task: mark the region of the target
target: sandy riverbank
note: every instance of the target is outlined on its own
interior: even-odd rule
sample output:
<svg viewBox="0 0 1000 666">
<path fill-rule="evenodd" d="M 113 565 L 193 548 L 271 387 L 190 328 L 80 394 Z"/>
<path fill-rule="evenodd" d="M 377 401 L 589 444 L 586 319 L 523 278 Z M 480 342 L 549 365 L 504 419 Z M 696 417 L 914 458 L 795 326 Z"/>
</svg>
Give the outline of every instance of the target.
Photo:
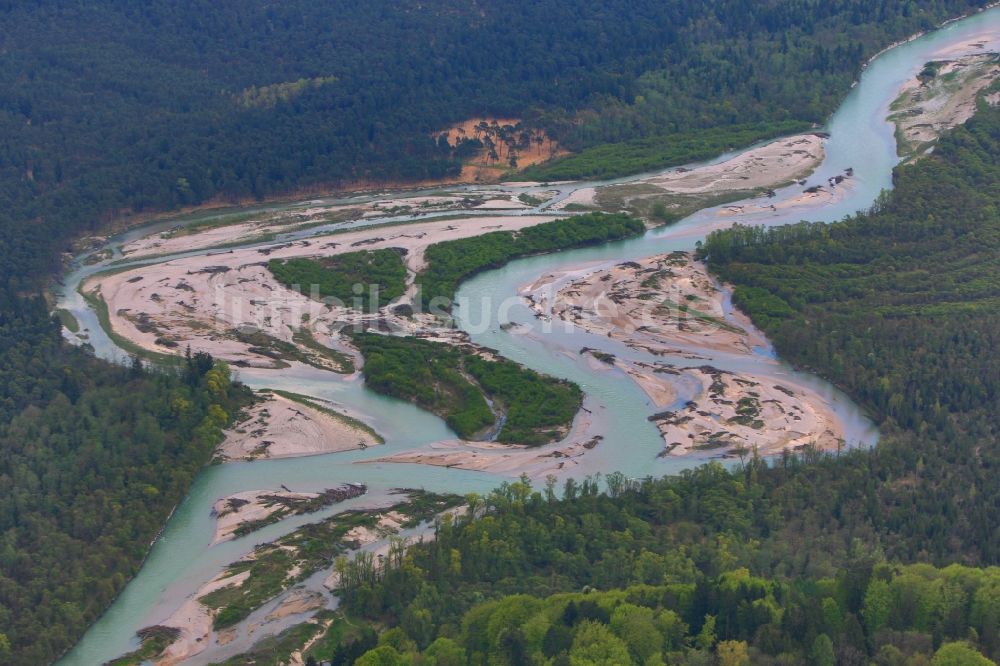
<svg viewBox="0 0 1000 666">
<path fill-rule="evenodd" d="M 234 494 L 217 500 L 213 505 L 212 514 L 216 521 L 216 530 L 211 546 L 239 535 L 252 531 L 291 516 L 315 512 L 326 507 L 366 494 L 368 488 L 363 484 L 345 484 L 337 488 L 329 488 L 321 492 L 294 492 L 284 486 L 279 490 L 252 490 Z"/>
<path fill-rule="evenodd" d="M 162 654 L 151 661 L 156 666 L 176 666 L 198 657 L 207 651 L 213 651 L 231 644 L 235 640 L 246 640 L 248 649 L 254 642 L 280 630 L 285 620 L 294 616 L 307 620 L 314 611 L 328 606 L 330 591 L 336 589 L 337 577 L 332 564 L 301 581 L 300 546 L 292 533 L 271 543 L 260 545 L 240 562 L 248 562 L 278 548 L 289 553 L 282 591 L 261 603 L 247 619 L 227 629 L 215 631 L 212 624 L 216 613 L 200 601 L 209 594 L 224 588 L 238 588 L 248 583 L 253 572 L 247 570 L 231 576 L 227 569 L 200 587 L 166 620 L 159 625 L 180 629 L 178 637 Z M 378 557 L 388 553 L 392 538 L 433 538 L 433 531 L 426 524 L 415 528 L 404 528 L 410 517 L 390 496 L 363 511 L 374 519 L 374 527 L 355 527 L 347 531 L 341 539 L 350 551 L 370 550 Z M 460 506 L 441 512 L 453 515 L 467 511 L 466 507 Z M 325 519 L 336 521 L 351 514 L 343 513 Z"/>
<path fill-rule="evenodd" d="M 691 352 L 699 354 L 706 350 L 751 353 L 753 348 L 767 344 L 746 317 L 737 311 L 728 311 L 726 294 L 708 274 L 704 265 L 694 260 L 689 252 L 675 252 L 596 269 L 585 268 L 547 274 L 521 289 L 520 293 L 539 316 L 565 320 L 592 332 L 659 354 Z"/>
<path fill-rule="evenodd" d="M 152 660 L 153 666 L 177 666 L 197 656 L 207 648 L 212 634 L 213 614 L 208 608 L 199 602 L 199 598 L 226 587 L 238 587 L 249 578 L 250 572 L 246 571 L 231 576 L 226 570 L 201 587 L 195 595 L 185 601 L 162 625 L 179 629 L 181 634 L 160 655 Z"/>
<path fill-rule="evenodd" d="M 664 454 L 683 455 L 695 452 L 715 453 L 727 456 L 743 455 L 756 448 L 761 455 L 773 455 L 785 449 L 797 450 L 809 446 L 824 450 L 835 449 L 842 444 L 842 427 L 829 406 L 812 391 L 788 382 L 782 384 L 768 377 L 728 372 L 707 365 L 689 369 L 663 365 L 642 373 L 641 380 L 636 377 L 635 364 L 622 363 L 627 372 L 656 401 L 656 391 L 659 386 L 671 387 L 680 379 L 694 380 L 697 388 L 680 407 L 659 412 L 650 416 L 664 440 Z"/>
<path fill-rule="evenodd" d="M 239 528 L 248 523 L 265 520 L 280 511 L 287 506 L 282 502 L 309 501 L 319 497 L 319 493 L 300 493 L 270 490 L 252 490 L 234 494 L 216 501 L 211 512 L 216 518 L 215 532 L 211 545 L 231 539 Z"/>
<path fill-rule="evenodd" d="M 425 248 L 439 242 L 480 235 L 495 230 L 516 230 L 553 220 L 555 216 L 486 216 L 466 219 L 430 221 L 398 226 L 367 228 L 308 240 L 179 259 L 89 279 L 81 288 L 86 292 L 97 292 L 107 305 L 110 322 L 115 332 L 140 348 L 161 353 L 179 353 L 189 345 L 195 351 L 204 351 L 235 364 L 267 368 L 287 367 L 276 361 L 274 351 L 260 353 L 273 339 L 291 345 L 320 366 L 328 363 L 315 349 L 296 341 L 296 332 L 305 327 L 320 345 L 337 348 L 334 331 L 360 319 L 379 319 L 388 316 L 385 312 L 362 317 L 346 308 L 330 306 L 278 284 L 265 265 L 273 258 L 328 256 L 360 249 L 398 248 L 405 251 L 411 282 L 415 271 L 422 269 Z M 419 324 L 399 318 L 398 325 L 419 328 Z"/>
<path fill-rule="evenodd" d="M 780 382 L 764 376 L 722 371 L 709 364 L 713 353 L 748 355 L 767 343 L 746 316 L 728 306 L 728 293 L 709 276 L 705 266 L 683 251 L 613 265 L 601 264 L 546 275 L 520 290 L 539 317 L 565 320 L 586 331 L 614 339 L 635 350 L 663 356 L 706 360 L 696 368 L 619 358 L 597 350 L 580 350 L 592 358 L 594 370 L 617 369 L 636 382 L 659 412 L 650 417 L 664 439 L 666 453 L 677 455 L 699 452 L 737 455 L 741 449 L 757 448 L 762 455 L 812 445 L 826 450 L 840 446 L 843 428 L 827 403 L 812 390 L 784 380 Z"/>
<path fill-rule="evenodd" d="M 824 139 L 816 134 L 805 134 L 781 139 L 747 150 L 719 163 L 700 166 L 692 169 L 679 168 L 622 184 L 585 188 L 576 191 L 552 208 L 561 209 L 574 205 L 629 208 L 642 201 L 663 203 L 667 209 L 686 207 L 727 194 L 768 190 L 805 178 L 817 168 L 824 158 Z"/>
<path fill-rule="evenodd" d="M 588 453 L 598 447 L 603 437 L 600 433 L 601 427 L 594 413 L 594 406 L 586 398 L 583 407 L 577 415 L 569 434 L 559 442 L 536 447 L 529 447 L 488 442 L 472 442 L 461 440 L 448 440 L 436 442 L 427 446 L 371 460 L 360 461 L 359 464 L 376 463 L 413 463 L 508 475 L 526 474 L 533 478 L 542 478 L 548 475 L 561 473 L 583 464 Z"/>
<path fill-rule="evenodd" d="M 238 242 L 251 242 L 265 239 L 276 233 L 286 233 L 316 225 L 359 220 L 370 209 L 370 205 L 317 205 L 301 206 L 247 213 L 232 212 L 206 216 L 202 221 L 186 225 L 180 224 L 167 230 L 137 238 L 122 245 L 121 252 L 125 258 L 134 259 L 154 255 L 162 255 L 188 251 L 189 248 L 205 249 Z"/>
<path fill-rule="evenodd" d="M 241 419 L 226 432 L 226 438 L 217 451 L 216 456 L 225 462 L 315 455 L 364 448 L 380 444 L 379 438 L 367 429 L 347 418 L 340 418 L 274 393 L 264 393 L 261 400 L 252 406 Z"/>
<path fill-rule="evenodd" d="M 221 249 L 242 243 L 263 242 L 276 235 L 327 225 L 336 224 L 349 229 L 351 224 L 374 218 L 411 215 L 415 216 L 453 212 L 503 210 L 523 210 L 530 207 L 510 193 L 495 187 L 484 187 L 455 193 L 374 198 L 356 203 L 326 203 L 321 200 L 245 213 L 234 212 L 211 215 L 186 226 L 178 225 L 169 229 L 139 237 L 124 243 L 121 248 L 122 255 L 128 259 L 163 256 L 196 250 Z"/>
<path fill-rule="evenodd" d="M 935 56 L 943 59 L 931 61 L 923 72 L 906 83 L 891 107 L 892 113 L 888 118 L 896 124 L 900 154 L 921 153 L 937 140 L 944 131 L 966 122 L 974 114 L 979 94 L 1000 77 L 1000 55 L 994 51 L 987 51 L 987 44 L 1000 48 L 995 36 L 985 37 L 981 40 L 974 40 L 967 44 L 938 52 Z"/>
<path fill-rule="evenodd" d="M 769 188 L 806 177 L 816 169 L 824 158 L 824 139 L 816 134 L 803 134 L 777 140 L 744 152 L 717 164 L 709 165 L 690 170 L 679 169 L 638 181 L 657 186 L 670 193 L 683 194 L 719 194 L 729 191 Z"/>
</svg>

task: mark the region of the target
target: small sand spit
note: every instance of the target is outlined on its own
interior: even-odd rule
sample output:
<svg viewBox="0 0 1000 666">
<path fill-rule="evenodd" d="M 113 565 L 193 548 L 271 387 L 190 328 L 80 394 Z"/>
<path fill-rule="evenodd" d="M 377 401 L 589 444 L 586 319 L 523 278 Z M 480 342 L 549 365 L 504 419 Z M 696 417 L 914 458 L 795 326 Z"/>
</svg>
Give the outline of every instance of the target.
<svg viewBox="0 0 1000 666">
<path fill-rule="evenodd" d="M 654 185 L 669 193 L 711 195 L 737 190 L 752 190 L 771 187 L 802 178 L 810 173 L 822 162 L 824 155 L 823 138 L 816 134 L 804 134 L 776 140 L 760 147 L 751 149 L 722 162 L 693 169 L 679 169 L 636 182 Z"/>
<path fill-rule="evenodd" d="M 199 598 L 224 587 L 238 587 L 250 576 L 249 570 L 230 577 L 224 572 L 204 585 L 191 597 L 184 602 L 181 606 L 163 625 L 180 629 L 180 635 L 160 656 L 153 660 L 154 666 L 177 666 L 196 656 L 205 650 L 212 632 L 213 619 L 210 610 L 199 602 Z"/>
<path fill-rule="evenodd" d="M 240 461 L 313 455 L 357 449 L 380 444 L 374 435 L 365 429 L 277 394 L 264 393 L 265 398 L 250 409 L 244 418 L 227 431 L 225 440 L 216 453 L 224 461 Z"/>
</svg>

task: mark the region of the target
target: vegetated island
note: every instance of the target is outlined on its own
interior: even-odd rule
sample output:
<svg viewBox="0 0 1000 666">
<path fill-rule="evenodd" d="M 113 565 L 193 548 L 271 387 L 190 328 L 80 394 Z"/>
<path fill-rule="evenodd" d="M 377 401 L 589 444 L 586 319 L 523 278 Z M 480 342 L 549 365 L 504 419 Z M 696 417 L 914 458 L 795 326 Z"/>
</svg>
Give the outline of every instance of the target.
<svg viewBox="0 0 1000 666">
<path fill-rule="evenodd" d="M 646 228 L 641 220 L 622 214 L 590 213 L 536 225 L 515 232 L 499 231 L 462 239 L 441 242 L 428 247 L 425 253 L 426 266 L 418 278 L 424 302 L 430 302 L 436 299 L 445 303 L 451 302 L 461 282 L 482 271 L 502 266 L 515 258 L 628 238 L 641 234 Z"/>
<path fill-rule="evenodd" d="M 268 269 L 284 287 L 308 291 L 310 297 L 322 299 L 332 298 L 357 310 L 365 312 L 376 311 L 402 295 L 406 289 L 407 272 L 401 256 L 406 250 L 398 249 L 379 249 L 358 251 L 317 258 L 301 257 L 286 259 L 273 259 L 268 262 Z"/>
<path fill-rule="evenodd" d="M 363 333 L 351 337 L 365 359 L 364 374 L 367 386 L 376 392 L 407 400 L 440 416 L 463 439 L 483 439 L 505 443 L 535 446 L 559 440 L 565 437 L 582 402 L 582 392 L 575 384 L 543 375 L 471 345 L 463 347 L 415 338 Z"/>
<path fill-rule="evenodd" d="M 373 547 L 379 547 L 392 557 L 401 557 L 406 541 L 393 538 L 402 531 L 425 525 L 437 516 L 462 506 L 465 500 L 459 496 L 435 494 L 420 490 L 400 490 L 401 498 L 379 508 L 343 512 L 300 528 L 272 542 L 262 544 L 200 588 L 155 630 L 141 630 L 142 647 L 111 662 L 117 666 L 137 666 L 148 659 L 158 664 L 179 664 L 200 654 L 211 646 L 223 646 L 235 637 L 235 627 L 256 610 L 277 599 L 276 608 L 268 614 L 263 625 L 256 629 L 267 634 L 267 625 L 290 616 L 301 616 L 303 621 L 328 604 L 330 597 L 322 578 L 315 584 L 306 581 L 318 572 L 329 569 L 333 572 L 325 582 L 330 586 L 339 585 L 335 572 L 346 570 L 346 562 L 339 559 L 345 554 L 367 548 L 359 558 L 374 566 Z"/>
</svg>

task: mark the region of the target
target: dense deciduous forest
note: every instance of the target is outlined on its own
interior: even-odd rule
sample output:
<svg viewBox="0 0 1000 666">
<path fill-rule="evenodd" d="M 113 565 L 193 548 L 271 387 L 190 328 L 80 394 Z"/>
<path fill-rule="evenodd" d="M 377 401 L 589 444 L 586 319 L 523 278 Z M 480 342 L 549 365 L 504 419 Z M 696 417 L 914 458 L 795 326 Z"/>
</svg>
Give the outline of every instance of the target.
<svg viewBox="0 0 1000 666">
<path fill-rule="evenodd" d="M 343 665 L 359 643 L 371 649 L 353 662 L 360 665 L 463 664 L 720 664 L 727 666 L 755 664 L 880 664 L 991 664 L 983 655 L 998 651 L 997 595 L 1000 590 L 1000 569 L 889 564 L 878 555 L 859 549 L 826 576 L 794 577 L 755 574 L 742 562 L 754 562 L 756 543 L 743 544 L 713 512 L 719 505 L 698 509 L 702 493 L 725 484 L 748 495 L 732 519 L 752 522 L 755 485 L 716 468 L 701 470 L 682 483 L 630 483 L 612 475 L 612 497 L 598 495 L 594 484 L 570 488 L 572 502 L 556 500 L 549 487 L 541 491 L 517 482 L 474 505 L 487 513 L 478 520 L 441 523 L 437 542 L 420 547 L 403 565 L 385 570 L 375 584 L 346 585 L 351 617 L 379 622 L 389 615 L 399 623 L 376 640 L 361 632 L 319 657 Z M 709 528 L 700 527 L 698 518 L 709 521 Z M 728 534 L 712 534 L 722 526 Z"/>
<path fill-rule="evenodd" d="M 196 355 L 176 374 L 150 373 L 137 362 L 126 368 L 98 362 L 75 350 L 52 349 L 46 365 L 32 364 L 34 388 L 51 396 L 20 410 L 6 408 L 0 431 L 0 624 L 0 663 L 48 663 L 69 645 L 102 612 L 136 571 L 150 544 L 177 503 L 184 497 L 195 474 L 209 461 L 231 417 L 250 399 L 241 387 L 230 385 L 228 368 L 206 355 Z M 48 366 L 54 368 L 53 377 L 39 374 Z"/>
<path fill-rule="evenodd" d="M 4 526 L 0 565 L 0 649 L 12 663 L 45 663 L 68 647 L 135 570 L 154 532 L 200 463 L 203 444 L 188 447 L 184 420 L 162 420 L 178 394 L 192 403 L 193 414 L 209 410 L 204 391 L 169 375 L 132 376 L 65 348 L 38 292 L 72 237 L 93 231 L 126 211 L 145 212 L 224 199 L 261 198 L 316 184 L 435 177 L 456 172 L 459 155 L 429 138 L 433 132 L 474 114 L 512 115 L 545 129 L 570 148 L 747 122 L 822 121 L 848 87 L 863 58 L 890 42 L 986 4 L 987 0 L 779 0 L 716 0 L 706 3 L 608 0 L 484 4 L 441 0 L 420 3 L 198 0 L 60 2 L 31 0 L 0 2 L 0 311 L 0 421 L 19 432 L 3 449 Z M 943 534 L 969 527 L 948 513 L 933 520 Z M 87 515 L 100 515 L 104 532 L 92 539 Z M 131 455 L 137 445 L 147 457 L 133 469 Z M 83 511 L 77 492 L 100 503 Z M 932 555 L 940 556 L 941 541 L 932 538 Z M 26 491 L 49 499 L 25 502 Z M 170 468 L 187 470 L 173 477 L 163 475 Z M 992 551 L 972 549 L 971 560 Z M 142 494 L 147 484 L 160 492 Z"/>
<path fill-rule="evenodd" d="M 572 148 L 725 125 L 790 120 L 821 123 L 847 90 L 863 59 L 892 41 L 987 4 L 987 0 L 929 0 L 901 3 L 888 0 L 786 0 L 764 4 L 750 0 L 715 0 L 707 3 L 607 0 L 486 4 L 446 0 L 423 2 L 213 1 L 137 3 L 115 0 L 79 4 L 34 0 L 0 5 L 0 132 L 0 180 L 7 221 L 36 220 L 0 257 L 32 272 L 33 264 L 51 261 L 51 241 L 79 229 L 94 229 L 111 214 L 195 204 L 217 197 L 236 199 L 273 195 L 310 184 L 435 177 L 456 172 L 458 161 L 431 136 L 451 123 L 480 114 L 519 117 L 548 131 Z M 19 242 L 30 244 L 27 252 L 13 252 Z"/>
<path fill-rule="evenodd" d="M 987 664 L 1000 658 L 995 568 L 972 568 L 1000 564 L 1000 540 L 993 514 L 1000 498 L 997 404 L 999 372 L 992 351 L 1000 325 L 998 245 L 1000 241 L 1000 109 L 982 106 L 975 118 L 944 137 L 932 155 L 896 170 L 897 188 L 866 213 L 835 224 L 809 224 L 769 230 L 738 228 L 712 234 L 700 250 L 715 271 L 737 285 L 737 301 L 772 337 L 781 354 L 840 383 L 876 415 L 883 434 L 878 446 L 830 456 L 809 451 L 768 462 L 754 456 L 732 471 L 713 464 L 667 479 L 630 480 L 612 473 L 603 495 L 596 480 L 566 483 L 560 500 L 553 482 L 536 490 L 524 479 L 484 497 L 468 497 L 475 520 L 443 521 L 434 542 L 414 546 L 405 562 L 373 581 L 346 589 L 347 618 L 397 628 L 384 634 L 380 645 L 362 631 L 356 644 L 314 656 L 342 663 L 348 653 L 364 664 L 447 663 L 520 663 L 537 654 L 554 664 L 633 663 Z M 634 641 L 636 630 L 657 639 L 651 643 Z"/>
</svg>

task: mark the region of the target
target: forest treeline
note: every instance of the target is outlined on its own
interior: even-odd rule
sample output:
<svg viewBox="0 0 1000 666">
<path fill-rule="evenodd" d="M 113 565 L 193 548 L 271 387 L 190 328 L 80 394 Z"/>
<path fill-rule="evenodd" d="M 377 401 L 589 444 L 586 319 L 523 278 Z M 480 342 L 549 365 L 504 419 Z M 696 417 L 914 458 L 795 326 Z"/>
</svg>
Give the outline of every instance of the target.
<svg viewBox="0 0 1000 666">
<path fill-rule="evenodd" d="M 441 522 L 437 541 L 413 550 L 409 559 L 367 578 L 377 583 L 349 583 L 341 590 L 349 605 L 348 617 L 378 621 L 391 614 L 399 623 L 376 639 L 362 632 L 314 658 L 345 664 L 359 642 L 369 648 L 352 663 L 368 666 L 499 664 L 614 665 L 697 664 L 731 666 L 754 664 L 867 665 L 992 664 L 984 654 L 996 655 L 1000 647 L 1000 569 L 961 566 L 897 565 L 859 547 L 826 575 L 795 577 L 755 574 L 744 564 L 758 544 L 743 544 L 732 534 L 712 534 L 720 525 L 709 509 L 692 512 L 690 503 L 717 484 L 736 484 L 746 496 L 734 519 L 745 520 L 757 493 L 750 478 L 734 480 L 719 467 L 698 471 L 681 483 L 648 482 L 632 483 L 617 475 L 610 476 L 611 496 L 598 495 L 596 483 L 568 488 L 572 502 L 558 500 L 550 487 L 535 489 L 524 479 L 472 503 L 479 518 Z M 714 526 L 700 529 L 695 517 L 708 518 Z"/>
<path fill-rule="evenodd" d="M 455 663 L 539 663 L 818 664 L 987 664 L 1000 659 L 996 565 L 1000 564 L 1000 537 L 994 515 L 1000 500 L 1000 449 L 996 448 L 999 369 L 993 352 L 1000 327 L 1000 109 L 982 105 L 974 119 L 943 137 L 933 154 L 896 170 L 896 187 L 867 212 L 833 224 L 808 224 L 772 229 L 735 228 L 710 235 L 699 251 L 716 273 L 736 285 L 736 302 L 766 330 L 782 356 L 836 381 L 874 415 L 882 432 L 878 445 L 828 455 L 808 450 L 767 461 L 754 456 L 732 470 L 712 464 L 663 479 L 629 479 L 612 473 L 601 494 L 597 480 L 567 481 L 559 498 L 553 481 L 534 489 L 525 479 L 468 501 L 475 519 L 441 522 L 436 541 L 412 546 L 405 562 L 371 582 L 344 590 L 348 617 L 391 629 L 379 644 L 364 633 L 362 664 Z M 661 643 L 632 641 L 634 622 Z M 335 651 L 315 657 L 345 664 Z"/>
<path fill-rule="evenodd" d="M 988 0 L 812 0 L 679 2 L 596 0 L 472 4 L 456 0 L 345 2 L 237 0 L 54 2 L 50 0 L 0 0 L 0 358 L 0 424 L 20 428 L 3 447 L 3 545 L 0 549 L 0 653 L 9 663 L 46 663 L 70 646 L 134 572 L 150 539 L 198 466 L 205 444 L 186 436 L 182 419 L 163 420 L 178 394 L 192 403 L 192 415 L 208 409 L 200 390 L 171 375 L 132 376 L 65 347 L 39 292 L 74 237 L 102 230 L 104 223 L 129 211 L 144 213 L 213 201 L 265 197 L 319 184 L 437 177 L 455 173 L 460 155 L 430 138 L 434 132 L 473 115 L 519 117 L 573 149 L 731 124 L 784 121 L 821 122 L 847 90 L 863 59 L 890 42 L 986 4 Z M 950 514 L 931 519 L 946 534 L 969 526 Z M 104 531 L 95 534 L 92 518 L 98 516 Z"/>
<path fill-rule="evenodd" d="M 228 367 L 201 353 L 189 358 L 179 370 L 149 372 L 137 362 L 126 368 L 95 361 L 81 352 L 54 347 L 44 365 L 36 361 L 31 367 L 41 372 L 48 364 L 57 368 L 54 376 L 30 375 L 37 388 L 51 393 L 47 401 L 16 411 L 6 410 L 0 429 L 0 664 L 49 663 L 72 643 L 103 611 L 137 570 L 149 546 L 176 505 L 183 499 L 196 473 L 207 464 L 233 415 L 251 399 L 243 387 L 231 384 Z"/>
<path fill-rule="evenodd" d="M 233 200 L 268 196 L 315 184 L 433 178 L 458 173 L 458 157 L 432 138 L 434 132 L 473 116 L 514 117 L 543 129 L 574 151 L 604 143 L 750 123 L 792 121 L 821 124 L 847 91 L 863 60 L 889 43 L 986 4 L 988 0 L 815 0 L 676 2 L 617 0 L 546 1 L 479 5 L 456 0 L 347 2 L 199 0 L 187 3 L 104 0 L 82 4 L 33 0 L 0 3 L 0 133 L 0 192 L 6 226 L 27 234 L 0 253 L 0 260 L 16 262 L 15 275 L 31 274 L 38 263 L 51 267 L 51 245 L 80 230 L 93 230 L 114 213 L 172 208 L 222 198 Z"/>
</svg>

